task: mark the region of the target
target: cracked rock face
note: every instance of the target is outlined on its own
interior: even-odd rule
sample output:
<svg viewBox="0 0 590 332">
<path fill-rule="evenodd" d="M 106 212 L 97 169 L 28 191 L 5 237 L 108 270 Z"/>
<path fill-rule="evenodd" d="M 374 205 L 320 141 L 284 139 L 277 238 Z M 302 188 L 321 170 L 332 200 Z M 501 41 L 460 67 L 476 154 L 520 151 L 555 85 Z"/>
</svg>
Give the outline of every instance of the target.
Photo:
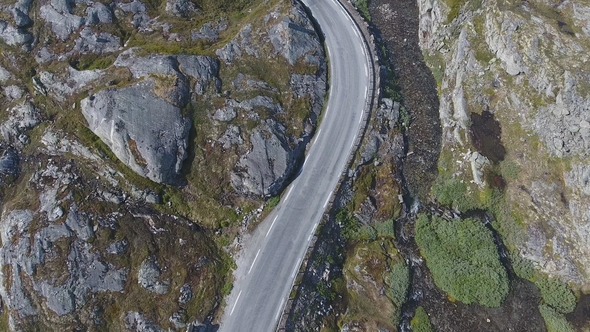
<svg viewBox="0 0 590 332">
<path fill-rule="evenodd" d="M 137 173 L 159 183 L 176 184 L 181 181 L 180 173 L 183 161 L 186 157 L 187 139 L 191 125 L 190 121 L 181 115 L 180 108 L 157 96 L 154 91 L 156 84 L 155 80 L 150 79 L 127 88 L 119 89 L 107 89 L 83 100 L 81 104 L 82 111 L 89 124 L 89 128 L 108 146 L 119 159 Z M 144 119 L 150 119 L 149 123 Z"/>
<path fill-rule="evenodd" d="M 146 57 L 138 57 L 132 48 L 120 55 L 114 65 L 129 68 L 133 76 L 139 82 L 125 88 L 112 88 L 103 90 L 81 101 L 82 112 L 89 124 L 89 128 L 106 144 L 121 161 L 137 173 L 158 183 L 173 184 L 182 184 L 181 168 L 187 154 L 188 137 L 191 126 L 190 120 L 181 114 L 181 110 L 189 101 L 192 92 L 198 95 L 204 93 L 209 85 L 217 86 L 218 65 L 214 59 L 202 56 L 178 56 L 150 55 Z"/>
</svg>

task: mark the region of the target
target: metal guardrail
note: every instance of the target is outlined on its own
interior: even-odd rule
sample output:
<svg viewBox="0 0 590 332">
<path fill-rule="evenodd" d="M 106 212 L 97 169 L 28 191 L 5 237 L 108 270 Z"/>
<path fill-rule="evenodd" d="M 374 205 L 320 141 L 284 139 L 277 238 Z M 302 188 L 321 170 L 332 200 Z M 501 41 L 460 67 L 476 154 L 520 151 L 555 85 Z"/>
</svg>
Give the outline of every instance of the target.
<svg viewBox="0 0 590 332">
<path fill-rule="evenodd" d="M 349 0 L 336 0 L 352 19 L 357 28 L 361 33 L 365 48 L 367 52 L 367 56 L 370 60 L 369 80 L 371 84 L 368 90 L 368 94 L 371 98 L 367 98 L 363 114 L 363 125 L 355 140 L 353 149 L 349 155 L 346 165 L 340 176 L 340 179 L 330 198 L 321 220 L 320 224 L 324 223 L 328 221 L 328 213 L 331 209 L 337 194 L 340 190 L 341 183 L 345 180 L 353 164 L 354 160 L 360 149 L 367 129 L 367 125 L 371 115 L 374 110 L 379 105 L 380 93 L 380 68 L 377 50 L 373 35 L 370 32 L 368 23 L 362 18 L 360 14 Z M 297 294 L 300 286 L 295 282 L 302 278 L 307 268 L 308 262 L 317 242 L 317 229 L 309 245 L 307 251 L 292 285 L 290 294 Z M 295 296 L 289 296 L 280 319 L 278 323 L 276 331 L 286 331 L 286 324 L 294 302 Z"/>
</svg>

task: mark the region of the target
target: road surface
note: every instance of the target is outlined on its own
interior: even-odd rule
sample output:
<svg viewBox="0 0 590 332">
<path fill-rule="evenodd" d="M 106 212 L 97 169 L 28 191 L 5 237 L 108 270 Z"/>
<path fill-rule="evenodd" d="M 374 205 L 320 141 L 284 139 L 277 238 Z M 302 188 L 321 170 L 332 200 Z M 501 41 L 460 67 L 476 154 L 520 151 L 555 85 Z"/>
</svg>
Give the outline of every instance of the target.
<svg viewBox="0 0 590 332">
<path fill-rule="evenodd" d="M 330 85 L 329 98 L 321 124 L 313 140 L 301 173 L 284 192 L 281 202 L 244 243 L 244 249 L 237 259 L 234 286 L 226 300 L 227 304 L 220 325 L 220 332 L 256 332 L 275 331 L 296 274 L 314 233 L 353 148 L 354 141 L 361 130 L 364 107 L 369 96 L 370 76 L 370 60 L 360 33 L 342 6 L 334 0 L 304 0 L 305 5 L 310 9 L 323 32 L 330 62 Z"/>
</svg>

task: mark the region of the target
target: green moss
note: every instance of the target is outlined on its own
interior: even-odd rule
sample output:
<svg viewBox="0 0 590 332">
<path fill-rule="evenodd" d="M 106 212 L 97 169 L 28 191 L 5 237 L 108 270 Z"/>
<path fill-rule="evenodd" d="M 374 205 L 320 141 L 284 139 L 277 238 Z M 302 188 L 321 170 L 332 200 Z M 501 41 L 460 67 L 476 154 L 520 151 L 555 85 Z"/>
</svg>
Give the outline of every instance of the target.
<svg viewBox="0 0 590 332">
<path fill-rule="evenodd" d="M 536 275 L 533 280 L 539 289 L 541 293 L 543 301 L 545 304 L 550 306 L 560 313 L 564 314 L 572 312 L 575 308 L 576 304 L 576 298 L 575 296 L 566 284 L 555 278 L 551 278 L 544 276 Z"/>
<path fill-rule="evenodd" d="M 435 331 L 426 312 L 422 306 L 419 306 L 416 310 L 414 316 L 410 322 L 411 328 L 413 332 L 433 332 Z"/>
<path fill-rule="evenodd" d="M 369 0 L 358 0 L 354 1 L 355 6 L 361 15 L 367 22 L 371 22 L 371 15 L 368 7 L 369 5 Z"/>
<path fill-rule="evenodd" d="M 424 258 L 437 286 L 454 298 L 467 304 L 476 302 L 489 307 L 499 307 L 507 295 L 509 288 L 507 273 L 501 264 L 498 255 L 491 233 L 482 223 L 471 219 L 461 219 L 447 220 L 440 217 L 420 214 L 416 223 L 416 241 Z"/>
<path fill-rule="evenodd" d="M 445 0 L 446 3 L 450 10 L 447 16 L 446 24 L 451 23 L 454 19 L 458 17 L 459 14 L 461 9 L 465 3 L 469 0 Z"/>
<path fill-rule="evenodd" d="M 566 319 L 564 315 L 559 313 L 552 308 L 545 305 L 539 305 L 539 311 L 545 322 L 548 332 L 574 332 L 574 329 L 570 323 Z"/>
<path fill-rule="evenodd" d="M 395 264 L 392 268 L 389 276 L 390 294 L 392 300 L 396 306 L 400 307 L 404 304 L 407 299 L 407 295 L 410 282 L 410 273 L 409 268 L 406 264 L 402 261 Z"/>
</svg>

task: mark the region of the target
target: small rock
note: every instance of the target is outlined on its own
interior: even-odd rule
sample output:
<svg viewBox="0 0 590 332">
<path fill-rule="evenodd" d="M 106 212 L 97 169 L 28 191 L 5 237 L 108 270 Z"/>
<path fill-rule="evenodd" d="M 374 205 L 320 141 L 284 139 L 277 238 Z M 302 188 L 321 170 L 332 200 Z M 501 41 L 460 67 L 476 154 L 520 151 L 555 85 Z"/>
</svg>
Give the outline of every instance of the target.
<svg viewBox="0 0 590 332">
<path fill-rule="evenodd" d="M 181 287 L 180 291 L 180 295 L 178 301 L 180 304 L 184 304 L 189 302 L 192 298 L 193 295 L 192 290 L 189 284 L 185 284 Z"/>
<path fill-rule="evenodd" d="M 144 288 L 148 290 L 157 294 L 164 294 L 168 292 L 169 288 L 169 281 L 165 281 L 163 282 L 158 280 L 161 272 L 159 267 L 154 257 L 147 257 L 141 264 L 138 274 L 138 283 Z"/>
<path fill-rule="evenodd" d="M 580 127 L 583 128 L 590 128 L 590 123 L 588 121 L 584 120 L 583 119 L 580 123 Z"/>
<path fill-rule="evenodd" d="M 106 252 L 110 254 L 119 255 L 123 254 L 126 250 L 128 246 L 128 240 L 125 238 L 121 240 L 114 243 L 113 243 L 106 248 Z"/>
<path fill-rule="evenodd" d="M 19 171 L 19 158 L 16 150 L 10 148 L 5 150 L 0 158 L 0 175 L 17 175 Z"/>
<path fill-rule="evenodd" d="M 190 16 L 198 11 L 197 7 L 191 1 L 187 0 L 167 0 L 166 5 L 166 11 L 172 15 L 185 18 Z"/>
<path fill-rule="evenodd" d="M 13 85 L 12 85 L 4 88 L 4 93 L 9 99 L 16 100 L 21 98 L 23 93 L 22 89 L 17 86 Z"/>
</svg>

